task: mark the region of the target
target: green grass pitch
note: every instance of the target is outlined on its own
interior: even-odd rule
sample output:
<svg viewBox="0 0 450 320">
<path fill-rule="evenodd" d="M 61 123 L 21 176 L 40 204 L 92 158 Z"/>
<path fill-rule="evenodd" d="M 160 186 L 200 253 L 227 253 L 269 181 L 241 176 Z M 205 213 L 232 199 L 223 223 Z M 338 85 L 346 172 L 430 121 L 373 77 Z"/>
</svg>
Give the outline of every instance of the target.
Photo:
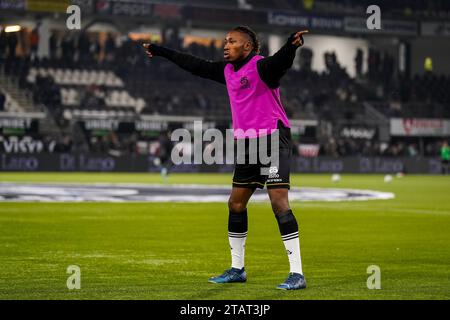
<svg viewBox="0 0 450 320">
<path fill-rule="evenodd" d="M 450 178 L 438 176 L 407 176 L 395 179 L 389 184 L 384 183 L 381 175 L 344 175 L 339 183 L 332 183 L 329 175 L 292 175 L 292 185 L 297 186 L 354 188 L 395 192 L 395 200 L 356 202 L 294 202 L 291 206 L 299 222 L 303 266 L 308 285 L 308 289 L 292 292 L 279 291 L 274 288 L 288 275 L 288 262 L 275 219 L 268 203 L 250 203 L 248 208 L 249 216 L 249 229 L 246 250 L 246 267 L 249 282 L 242 284 L 217 285 L 206 282 L 209 277 L 229 268 L 230 258 L 227 235 L 227 208 L 225 203 L 0 203 L 0 299 L 271 299 L 450 299 Z M 29 173 L 0 173 L 0 181 L 41 182 L 101 182 L 162 183 L 158 174 Z M 177 174 L 169 177 L 168 183 L 184 183 L 229 184 L 232 176 L 225 174 Z M 66 270 L 69 265 L 78 265 L 81 269 L 81 290 L 68 290 L 66 286 L 67 275 Z M 367 290 L 367 267 L 375 264 L 381 268 L 381 290 Z"/>
</svg>

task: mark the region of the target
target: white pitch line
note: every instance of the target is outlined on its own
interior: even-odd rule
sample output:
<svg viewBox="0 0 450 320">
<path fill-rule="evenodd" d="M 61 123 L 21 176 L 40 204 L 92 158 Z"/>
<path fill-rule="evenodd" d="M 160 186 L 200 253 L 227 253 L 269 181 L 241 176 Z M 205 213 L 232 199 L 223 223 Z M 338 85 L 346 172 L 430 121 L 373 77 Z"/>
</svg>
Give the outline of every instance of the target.
<svg viewBox="0 0 450 320">
<path fill-rule="evenodd" d="M 83 184 L 61 183 L 31 184 L 8 183 L 2 182 L 0 186 L 0 194 L 4 197 L 3 202 L 26 202 L 30 201 L 37 202 L 106 202 L 189 202 L 193 203 L 206 202 L 223 202 L 228 200 L 231 186 L 227 185 L 183 184 L 143 184 L 99 183 Z M 380 200 L 392 199 L 396 196 L 392 193 L 367 190 L 328 188 L 304 188 L 292 187 L 289 198 L 293 201 L 325 201 L 330 202 Z M 252 202 L 262 202 L 268 200 L 267 192 L 261 191 L 252 196 Z M 219 194 L 207 193 L 211 190 L 222 190 Z M 183 194 L 171 194 L 172 190 L 182 191 Z M 190 194 L 190 189 L 202 193 L 202 194 Z M 166 194 L 154 193 L 163 190 Z"/>
</svg>

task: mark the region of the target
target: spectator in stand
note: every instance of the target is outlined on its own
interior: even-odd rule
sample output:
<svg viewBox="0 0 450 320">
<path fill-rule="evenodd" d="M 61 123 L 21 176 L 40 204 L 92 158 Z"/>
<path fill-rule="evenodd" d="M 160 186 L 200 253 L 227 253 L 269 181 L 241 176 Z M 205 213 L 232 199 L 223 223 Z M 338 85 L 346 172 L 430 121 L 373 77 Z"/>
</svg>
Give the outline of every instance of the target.
<svg viewBox="0 0 450 320">
<path fill-rule="evenodd" d="M 197 103 L 197 104 L 202 112 L 206 112 L 210 109 L 208 100 L 207 99 L 202 93 L 197 93 L 196 97 Z"/>
<path fill-rule="evenodd" d="M 359 78 L 363 77 L 362 76 L 363 57 L 363 50 L 359 48 L 358 47 L 357 52 L 355 58 L 355 66 L 356 76 Z"/>
<path fill-rule="evenodd" d="M 33 61 L 37 58 L 37 54 L 39 45 L 40 38 L 38 30 L 40 23 L 38 23 L 36 27 L 31 31 L 29 35 L 30 55 L 31 60 Z"/>
<path fill-rule="evenodd" d="M 65 34 L 62 41 L 61 45 L 62 53 L 62 58 L 63 64 L 67 67 L 71 67 L 73 64 L 74 55 L 75 51 L 75 46 L 73 41 L 69 35 L 70 34 Z"/>
<path fill-rule="evenodd" d="M 408 154 L 410 157 L 414 157 L 418 156 L 418 152 L 417 145 L 415 144 L 409 144 L 408 147 Z"/>
<path fill-rule="evenodd" d="M 102 93 L 97 85 L 91 84 L 93 85 L 88 86 L 86 90 L 84 91 L 84 95 L 81 100 L 81 106 L 86 109 L 103 109 L 106 105 L 104 98 L 104 96 L 102 96 Z"/>
<path fill-rule="evenodd" d="M 0 64 L 4 63 L 3 62 L 4 57 L 6 52 L 7 44 L 7 40 L 6 33 L 5 33 L 2 28 L 0 31 Z"/>
<path fill-rule="evenodd" d="M 6 37 L 7 41 L 8 53 L 7 58 L 10 62 L 16 59 L 16 50 L 18 43 L 17 32 L 9 32 L 11 33 L 7 33 Z"/>
<path fill-rule="evenodd" d="M 113 156 L 118 156 L 122 155 L 122 150 L 123 148 L 121 143 L 116 133 L 115 132 L 111 132 L 106 136 L 106 140 L 108 153 L 109 154 Z"/>
<path fill-rule="evenodd" d="M 109 141 L 108 143 L 108 138 L 105 134 L 105 136 L 97 137 L 91 137 L 91 141 L 90 139 L 91 144 L 90 148 L 90 152 L 101 154 L 106 154 L 108 151 Z"/>
<path fill-rule="evenodd" d="M 173 144 L 170 138 L 170 131 L 166 131 L 168 132 L 162 132 L 159 137 L 158 142 L 159 140 L 159 146 L 158 150 L 157 155 L 160 160 L 161 175 L 164 177 L 168 176 L 169 171 L 173 164 L 171 158 L 171 153 Z"/>
<path fill-rule="evenodd" d="M 49 40 L 49 51 L 50 59 L 53 60 L 57 59 L 58 47 L 58 38 L 56 32 L 52 32 L 50 37 Z"/>
<path fill-rule="evenodd" d="M 101 48 L 98 37 L 94 34 L 89 35 L 89 48 L 88 61 L 90 66 L 94 65 L 96 61 L 100 61 L 100 54 Z"/>
<path fill-rule="evenodd" d="M 332 63 L 332 57 L 330 53 L 329 52 L 325 52 L 324 55 L 324 59 L 326 68 L 328 73 L 331 73 L 333 61 Z"/>
<path fill-rule="evenodd" d="M 372 48 L 369 49 L 368 62 L 368 69 L 369 79 L 374 80 L 378 79 L 378 76 L 379 72 L 378 72 L 380 64 L 380 55 L 378 51 Z"/>
<path fill-rule="evenodd" d="M 85 31 L 83 31 L 80 35 L 78 39 L 78 45 L 77 47 L 79 55 L 79 60 L 81 63 L 85 63 L 87 64 L 90 58 L 90 47 L 91 45 L 89 37 Z"/>
<path fill-rule="evenodd" d="M 442 168 L 442 174 L 448 175 L 447 174 L 449 173 L 450 153 L 450 148 L 447 141 L 444 141 L 441 147 L 440 151 Z"/>
<path fill-rule="evenodd" d="M 5 109 L 6 98 L 5 94 L 1 91 L 0 92 L 0 111 L 4 111 Z"/>
<path fill-rule="evenodd" d="M 112 62 L 114 59 L 114 57 L 116 49 L 116 43 L 114 37 L 111 35 L 113 34 L 108 34 L 107 39 L 106 39 L 104 48 L 105 52 L 105 58 L 107 62 Z"/>
<path fill-rule="evenodd" d="M 311 72 L 312 66 L 313 52 L 311 49 L 307 48 L 302 48 L 300 51 L 300 70 L 301 70 L 305 72 Z"/>
<path fill-rule="evenodd" d="M 71 137 L 69 135 L 65 135 L 60 141 L 58 141 L 54 147 L 53 151 L 56 153 L 70 153 L 71 151 L 73 142 Z"/>
</svg>

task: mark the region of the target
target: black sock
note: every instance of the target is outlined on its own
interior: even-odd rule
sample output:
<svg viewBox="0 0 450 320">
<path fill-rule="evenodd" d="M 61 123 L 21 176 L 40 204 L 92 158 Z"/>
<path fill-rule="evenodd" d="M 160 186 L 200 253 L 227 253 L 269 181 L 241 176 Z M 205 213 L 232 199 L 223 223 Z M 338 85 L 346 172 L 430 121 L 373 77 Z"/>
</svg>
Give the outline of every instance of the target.
<svg viewBox="0 0 450 320">
<path fill-rule="evenodd" d="M 287 211 L 279 214 L 275 214 L 278 224 L 280 232 L 282 236 L 283 237 L 294 234 L 296 233 L 298 237 L 298 232 L 299 230 L 297 221 L 291 210 Z"/>
<path fill-rule="evenodd" d="M 230 210 L 229 212 L 228 227 L 228 231 L 234 233 L 246 233 L 248 230 L 248 223 L 247 210 L 246 208 L 243 212 L 237 213 Z"/>
</svg>

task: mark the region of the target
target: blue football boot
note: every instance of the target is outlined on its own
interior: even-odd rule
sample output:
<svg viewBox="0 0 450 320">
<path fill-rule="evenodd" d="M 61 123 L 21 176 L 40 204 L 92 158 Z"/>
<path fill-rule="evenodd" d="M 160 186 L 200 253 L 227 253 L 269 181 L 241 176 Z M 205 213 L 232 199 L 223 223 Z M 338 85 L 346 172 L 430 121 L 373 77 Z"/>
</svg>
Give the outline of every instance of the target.
<svg viewBox="0 0 450 320">
<path fill-rule="evenodd" d="M 290 272 L 288 277 L 285 281 L 285 282 L 277 286 L 277 289 L 286 290 L 295 290 L 302 289 L 306 288 L 306 283 L 305 279 L 303 275 L 298 273 L 294 273 Z"/>
<path fill-rule="evenodd" d="M 235 268 L 231 268 L 225 271 L 224 272 L 224 273 L 219 276 L 209 278 L 208 282 L 217 283 L 221 283 L 219 284 L 225 283 L 242 282 L 246 282 L 247 278 L 245 270 L 244 269 L 246 268 L 239 269 Z"/>
</svg>

